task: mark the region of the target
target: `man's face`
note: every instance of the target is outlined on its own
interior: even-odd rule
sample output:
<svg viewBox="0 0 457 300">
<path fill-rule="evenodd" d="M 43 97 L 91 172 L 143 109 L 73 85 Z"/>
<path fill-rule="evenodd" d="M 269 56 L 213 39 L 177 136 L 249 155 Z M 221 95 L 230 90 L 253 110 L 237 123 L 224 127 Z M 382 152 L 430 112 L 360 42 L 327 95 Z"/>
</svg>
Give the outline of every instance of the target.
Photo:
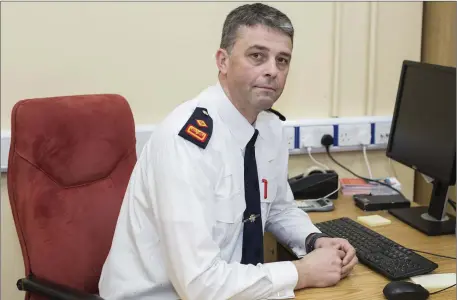
<svg viewBox="0 0 457 300">
<path fill-rule="evenodd" d="M 232 98 L 237 98 L 240 106 L 246 110 L 259 112 L 271 108 L 283 91 L 288 73 L 292 50 L 292 43 L 290 37 L 285 34 L 270 28 L 260 25 L 252 27 L 243 27 L 239 28 L 236 41 L 227 59 L 226 65 L 221 71 L 226 77 Z"/>
</svg>

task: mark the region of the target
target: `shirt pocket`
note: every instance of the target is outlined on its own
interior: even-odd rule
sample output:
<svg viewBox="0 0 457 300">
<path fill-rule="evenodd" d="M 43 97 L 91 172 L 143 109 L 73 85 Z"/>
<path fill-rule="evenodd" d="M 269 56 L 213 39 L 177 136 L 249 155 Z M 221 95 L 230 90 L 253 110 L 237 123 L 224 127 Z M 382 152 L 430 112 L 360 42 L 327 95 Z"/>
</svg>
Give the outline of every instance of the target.
<svg viewBox="0 0 457 300">
<path fill-rule="evenodd" d="M 261 198 L 260 200 L 261 204 L 262 218 L 263 228 L 265 228 L 265 224 L 268 217 L 270 213 L 271 207 L 277 194 L 278 183 L 276 178 L 270 178 L 268 179 L 264 178 L 260 178 L 259 181 L 260 194 Z"/>
<path fill-rule="evenodd" d="M 212 212 L 214 219 L 214 223 L 212 233 L 214 239 L 220 247 L 222 247 L 237 239 L 242 222 L 245 205 L 243 191 L 240 186 L 235 180 L 235 176 L 232 174 L 226 174 L 220 181 L 216 188 L 214 206 Z"/>
</svg>

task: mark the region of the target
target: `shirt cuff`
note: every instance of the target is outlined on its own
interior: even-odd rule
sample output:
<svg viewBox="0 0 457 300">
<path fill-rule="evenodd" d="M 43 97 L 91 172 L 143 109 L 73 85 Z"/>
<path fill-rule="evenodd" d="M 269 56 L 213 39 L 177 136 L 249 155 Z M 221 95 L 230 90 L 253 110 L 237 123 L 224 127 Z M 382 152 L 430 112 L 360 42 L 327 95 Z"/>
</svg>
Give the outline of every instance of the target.
<svg viewBox="0 0 457 300">
<path fill-rule="evenodd" d="M 311 232 L 310 232 L 301 240 L 302 242 L 296 245 L 294 245 L 291 249 L 299 259 L 303 257 L 307 254 L 306 247 L 306 241 L 309 236 L 314 233 L 321 233 L 321 231 L 316 228 L 318 230 Z"/>
<path fill-rule="evenodd" d="M 277 262 L 265 264 L 269 272 L 272 279 L 273 286 L 273 290 L 272 294 L 267 299 L 286 299 L 295 298 L 294 290 L 297 284 L 298 280 L 298 273 L 296 268 L 294 264 L 288 260 L 284 262 Z"/>
<path fill-rule="evenodd" d="M 303 247 L 295 247 L 291 249 L 300 260 L 302 258 L 307 254 L 306 249 L 303 245 Z"/>
</svg>

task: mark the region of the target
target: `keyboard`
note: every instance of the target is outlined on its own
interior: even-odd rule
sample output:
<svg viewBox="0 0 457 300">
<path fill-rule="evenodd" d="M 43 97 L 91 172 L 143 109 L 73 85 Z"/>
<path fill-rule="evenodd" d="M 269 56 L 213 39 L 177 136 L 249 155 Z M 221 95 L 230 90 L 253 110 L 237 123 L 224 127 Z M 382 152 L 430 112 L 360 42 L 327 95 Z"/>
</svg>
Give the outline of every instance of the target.
<svg viewBox="0 0 457 300">
<path fill-rule="evenodd" d="M 360 262 L 377 272 L 385 276 L 391 280 L 400 280 L 419 275 L 423 275 L 431 272 L 437 268 L 437 264 L 391 240 L 382 235 L 351 219 L 345 217 L 314 224 L 323 232 L 332 237 L 342 238 L 347 239 L 356 250 L 356 254 Z"/>
</svg>

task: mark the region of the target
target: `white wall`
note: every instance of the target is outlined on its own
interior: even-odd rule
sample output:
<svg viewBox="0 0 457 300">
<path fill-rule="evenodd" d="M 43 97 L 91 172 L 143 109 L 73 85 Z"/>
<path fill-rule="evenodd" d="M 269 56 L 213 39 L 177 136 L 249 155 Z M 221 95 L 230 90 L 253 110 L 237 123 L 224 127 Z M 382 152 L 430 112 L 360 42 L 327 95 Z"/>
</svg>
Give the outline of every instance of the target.
<svg viewBox="0 0 457 300">
<path fill-rule="evenodd" d="M 1 129 L 10 129 L 10 111 L 15 102 L 24 98 L 83 93 L 113 92 L 122 94 L 129 100 L 137 123 L 141 124 L 158 122 L 177 104 L 188 99 L 216 80 L 215 52 L 219 44 L 222 24 L 227 13 L 240 3 L 69 3 L 44 2 L 38 3 L 2 3 L 2 49 Z M 325 3 L 279 3 L 274 5 L 290 15 L 296 30 L 292 68 L 285 92 L 277 106 L 291 119 L 314 117 L 372 115 L 391 114 L 402 59 L 419 59 L 421 31 L 421 3 Z"/>
<path fill-rule="evenodd" d="M 9 130 L 11 109 L 17 101 L 26 98 L 87 93 L 119 93 L 126 97 L 130 103 L 137 124 L 152 124 L 158 122 L 179 103 L 185 101 L 216 80 L 217 71 L 214 58 L 219 42 L 222 24 L 227 13 L 240 3 L 94 3 L 68 2 L 14 3 L 2 3 L 1 18 L 1 130 Z M 292 67 L 286 89 L 277 106 L 289 119 L 374 115 L 390 115 L 393 108 L 401 64 L 403 59 L 419 60 L 421 44 L 422 2 L 384 2 L 310 3 L 272 3 L 291 18 L 296 30 Z M 1 299 L 20 300 L 24 296 L 15 290 L 15 280 L 23 274 L 23 266 L 7 196 L 5 176 L 2 176 L 2 235 L 1 239 L 2 277 Z M 375 176 L 393 175 L 382 152 L 371 152 L 370 158 Z M 335 156 L 356 172 L 366 174 L 362 156 L 357 153 L 342 153 Z M 397 165 L 397 173 L 408 196 L 412 193 L 413 172 Z M 301 172 L 311 164 L 303 155 L 290 160 L 290 174 Z M 315 156 L 325 162 L 332 164 L 322 156 Z M 347 174 L 336 168 L 343 175 Z"/>
</svg>

